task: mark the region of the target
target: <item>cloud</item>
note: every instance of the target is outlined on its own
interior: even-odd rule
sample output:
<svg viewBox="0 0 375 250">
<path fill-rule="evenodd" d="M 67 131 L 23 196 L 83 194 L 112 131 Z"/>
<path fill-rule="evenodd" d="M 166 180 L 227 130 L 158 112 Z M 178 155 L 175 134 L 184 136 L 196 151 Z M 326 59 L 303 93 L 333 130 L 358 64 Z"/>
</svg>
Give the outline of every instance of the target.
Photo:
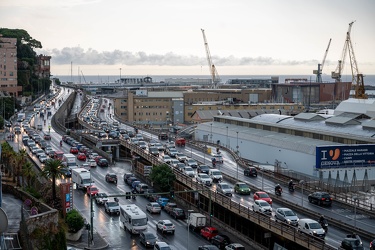
<svg viewBox="0 0 375 250">
<path fill-rule="evenodd" d="M 146 65 L 169 66 L 189 66 L 206 65 L 208 61 L 204 57 L 180 55 L 170 52 L 163 54 L 149 54 L 143 51 L 135 52 L 117 50 L 100 52 L 91 48 L 86 50 L 86 51 L 80 47 L 66 47 L 60 50 L 59 49 L 45 50 L 39 50 L 39 53 L 51 56 L 54 64 L 59 65 L 69 64 L 73 62 L 80 65 L 114 65 L 118 64 L 129 65 Z M 291 66 L 296 65 L 318 65 L 318 60 L 290 61 L 284 61 L 268 57 L 246 57 L 238 58 L 233 56 L 223 57 L 213 56 L 212 60 L 215 65 L 226 66 L 236 66 L 255 65 L 259 66 L 272 65 L 287 65 Z"/>
</svg>

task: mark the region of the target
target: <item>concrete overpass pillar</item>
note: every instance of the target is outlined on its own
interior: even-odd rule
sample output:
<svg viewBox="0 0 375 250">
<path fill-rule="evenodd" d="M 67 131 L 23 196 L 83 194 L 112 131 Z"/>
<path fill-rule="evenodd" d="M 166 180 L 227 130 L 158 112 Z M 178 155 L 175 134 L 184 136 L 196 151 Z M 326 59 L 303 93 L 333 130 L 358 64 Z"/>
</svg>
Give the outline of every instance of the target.
<svg viewBox="0 0 375 250">
<path fill-rule="evenodd" d="M 120 157 L 120 145 L 117 145 L 116 147 L 115 158 L 118 160 Z"/>
</svg>

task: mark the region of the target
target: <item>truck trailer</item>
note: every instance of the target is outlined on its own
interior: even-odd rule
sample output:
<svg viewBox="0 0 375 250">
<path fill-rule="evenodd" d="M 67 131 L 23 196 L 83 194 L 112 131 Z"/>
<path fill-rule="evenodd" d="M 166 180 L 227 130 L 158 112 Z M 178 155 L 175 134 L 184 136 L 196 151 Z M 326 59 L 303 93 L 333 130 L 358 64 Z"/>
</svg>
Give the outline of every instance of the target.
<svg viewBox="0 0 375 250">
<path fill-rule="evenodd" d="M 77 188 L 79 188 L 86 189 L 87 187 L 92 185 L 93 183 L 93 181 L 91 179 L 91 172 L 83 168 L 74 168 L 76 169 L 72 169 L 72 180 L 75 184 L 76 182 Z"/>
</svg>

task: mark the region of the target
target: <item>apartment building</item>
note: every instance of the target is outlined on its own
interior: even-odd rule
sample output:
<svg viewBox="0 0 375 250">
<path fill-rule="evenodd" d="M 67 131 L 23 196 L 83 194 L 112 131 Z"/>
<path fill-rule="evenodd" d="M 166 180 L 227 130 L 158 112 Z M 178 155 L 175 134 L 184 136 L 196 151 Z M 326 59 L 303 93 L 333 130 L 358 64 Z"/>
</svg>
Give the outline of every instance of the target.
<svg viewBox="0 0 375 250">
<path fill-rule="evenodd" d="M 22 86 L 17 86 L 17 38 L 5 38 L 0 33 L 0 91 L 5 93 L 9 93 L 9 95 L 17 97 L 22 94 Z"/>
</svg>

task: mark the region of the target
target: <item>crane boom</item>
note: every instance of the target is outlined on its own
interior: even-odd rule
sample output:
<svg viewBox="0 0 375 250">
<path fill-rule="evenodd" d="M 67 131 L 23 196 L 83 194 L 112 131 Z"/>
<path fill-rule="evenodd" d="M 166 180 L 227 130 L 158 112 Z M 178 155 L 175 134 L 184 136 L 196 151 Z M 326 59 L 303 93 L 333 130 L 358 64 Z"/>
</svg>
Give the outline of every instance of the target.
<svg viewBox="0 0 375 250">
<path fill-rule="evenodd" d="M 321 76 L 325 62 L 329 49 L 331 42 L 332 39 L 330 38 L 328 45 L 326 50 L 321 64 L 318 64 L 318 69 L 313 71 L 314 72 L 312 73 L 317 75 L 316 82 L 322 83 L 320 82 L 322 82 L 322 78 Z"/>
<path fill-rule="evenodd" d="M 215 66 L 212 62 L 212 60 L 208 44 L 205 34 L 204 29 L 201 29 L 203 36 L 205 49 L 206 51 L 206 55 L 208 63 L 210 73 L 212 81 L 212 84 L 213 88 L 216 88 L 217 84 L 218 83 L 220 82 L 220 78 L 217 71 Z"/>
<path fill-rule="evenodd" d="M 348 43 L 350 40 L 350 35 L 352 26 L 354 22 L 354 21 L 350 23 L 349 22 L 349 27 L 347 32 L 346 35 L 346 39 L 344 45 L 343 52 L 342 50 L 341 60 L 338 61 L 338 64 L 336 70 L 331 73 L 331 77 L 337 81 L 335 82 L 341 82 L 341 78 L 345 62 L 347 52 L 348 48 Z"/>
</svg>

